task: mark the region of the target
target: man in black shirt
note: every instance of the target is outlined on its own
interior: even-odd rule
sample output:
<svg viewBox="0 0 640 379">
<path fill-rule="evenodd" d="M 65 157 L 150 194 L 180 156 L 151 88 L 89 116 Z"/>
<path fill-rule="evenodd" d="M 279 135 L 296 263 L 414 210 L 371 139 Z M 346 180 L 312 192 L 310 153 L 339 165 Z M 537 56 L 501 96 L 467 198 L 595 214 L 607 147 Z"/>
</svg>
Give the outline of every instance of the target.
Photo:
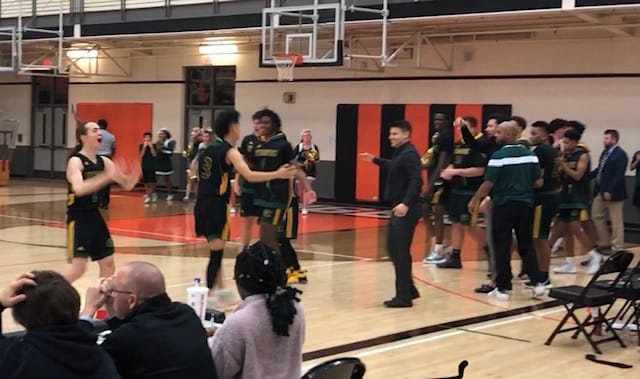
<svg viewBox="0 0 640 379">
<path fill-rule="evenodd" d="M 549 124 L 543 121 L 537 121 L 532 124 L 530 135 L 530 140 L 533 152 L 535 153 L 539 161 L 543 182 L 542 187 L 534 189 L 534 200 L 533 241 L 539 266 L 540 276 L 540 280 L 546 287 L 550 286 L 549 276 L 548 274 L 551 256 L 551 252 L 548 239 L 551 227 L 551 222 L 557 213 L 559 204 L 559 193 L 560 187 L 559 172 L 555 164 L 558 154 L 550 143 L 550 128 Z M 525 286 L 532 287 L 531 281 L 525 283 Z"/>
<path fill-rule="evenodd" d="M 384 302 L 385 307 L 412 307 L 412 299 L 418 298 L 419 294 L 413 283 L 412 277 L 410 248 L 416 225 L 421 215 L 421 205 L 419 201 L 419 195 L 422 184 L 420 157 L 414 146 L 410 143 L 411 127 L 410 122 L 402 120 L 392 124 L 389 131 L 389 138 L 391 147 L 395 148 L 392 159 L 378 158 L 368 152 L 359 154 L 363 160 L 387 167 L 388 173 L 385 186 L 384 197 L 392 206 L 393 213 L 388 225 L 387 240 L 386 244 L 389 255 L 394 265 L 396 278 L 395 283 L 395 297 L 390 300 Z"/>
</svg>

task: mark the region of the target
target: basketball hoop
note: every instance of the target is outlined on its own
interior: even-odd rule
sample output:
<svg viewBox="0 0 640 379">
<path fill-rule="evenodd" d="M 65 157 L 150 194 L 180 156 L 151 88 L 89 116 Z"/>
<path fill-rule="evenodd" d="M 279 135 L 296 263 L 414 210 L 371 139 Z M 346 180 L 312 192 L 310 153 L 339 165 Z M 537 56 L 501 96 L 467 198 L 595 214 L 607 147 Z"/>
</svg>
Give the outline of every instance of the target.
<svg viewBox="0 0 640 379">
<path fill-rule="evenodd" d="M 293 81 L 293 71 L 295 66 L 299 65 L 303 62 L 303 58 L 302 54 L 274 54 L 273 58 L 277 71 L 278 77 L 278 81 L 282 82 L 286 82 Z"/>
</svg>

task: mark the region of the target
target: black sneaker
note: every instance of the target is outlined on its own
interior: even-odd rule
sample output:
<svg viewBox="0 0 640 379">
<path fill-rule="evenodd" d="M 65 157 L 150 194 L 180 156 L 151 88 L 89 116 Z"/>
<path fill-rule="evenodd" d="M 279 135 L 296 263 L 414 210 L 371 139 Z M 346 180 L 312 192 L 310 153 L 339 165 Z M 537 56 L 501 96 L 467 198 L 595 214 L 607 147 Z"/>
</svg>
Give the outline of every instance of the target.
<svg viewBox="0 0 640 379">
<path fill-rule="evenodd" d="M 518 279 L 522 281 L 523 281 L 528 279 L 528 275 L 526 273 L 522 272 L 518 274 Z"/>
<path fill-rule="evenodd" d="M 479 287 L 474 289 L 474 292 L 479 293 L 489 293 L 493 291 L 496 287 L 492 284 L 483 284 Z"/>
<path fill-rule="evenodd" d="M 407 302 L 395 298 L 392 299 L 387 301 L 384 301 L 383 305 L 388 308 L 405 308 L 412 307 L 412 303 L 411 301 Z"/>
<path fill-rule="evenodd" d="M 436 265 L 438 268 L 449 269 L 460 269 L 462 268 L 462 264 L 460 258 L 461 257 L 456 257 L 450 256 L 445 262 L 439 263 Z"/>
<path fill-rule="evenodd" d="M 549 279 L 548 279 L 541 283 L 547 289 L 549 289 L 553 287 Z M 534 288 L 535 286 L 531 281 L 527 281 L 523 283 L 523 286 L 527 288 Z"/>
</svg>

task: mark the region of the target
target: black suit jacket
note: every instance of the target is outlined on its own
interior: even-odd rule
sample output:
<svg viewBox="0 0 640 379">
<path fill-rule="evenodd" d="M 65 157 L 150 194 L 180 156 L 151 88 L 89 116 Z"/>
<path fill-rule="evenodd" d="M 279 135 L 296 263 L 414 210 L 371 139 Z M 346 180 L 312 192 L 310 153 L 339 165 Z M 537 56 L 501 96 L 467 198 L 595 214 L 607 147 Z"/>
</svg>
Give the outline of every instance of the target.
<svg viewBox="0 0 640 379">
<path fill-rule="evenodd" d="M 422 182 L 420 156 L 412 143 L 407 142 L 396 149 L 393 154 L 392 159 L 374 158 L 374 163 L 386 168 L 388 172 L 385 185 L 385 190 L 383 195 L 384 199 L 393 206 L 402 203 L 409 207 L 415 206 L 418 203 Z"/>
</svg>

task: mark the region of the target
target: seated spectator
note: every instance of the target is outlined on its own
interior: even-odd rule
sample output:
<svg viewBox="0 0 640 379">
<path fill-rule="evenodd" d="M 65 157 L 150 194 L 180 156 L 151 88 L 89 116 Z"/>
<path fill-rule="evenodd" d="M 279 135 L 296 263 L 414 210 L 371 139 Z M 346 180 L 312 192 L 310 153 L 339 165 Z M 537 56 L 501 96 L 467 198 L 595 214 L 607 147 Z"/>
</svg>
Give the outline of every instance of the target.
<svg viewBox="0 0 640 379">
<path fill-rule="evenodd" d="M 304 314 L 296 294 L 301 292 L 286 285 L 287 279 L 283 263 L 271 250 L 259 242 L 239 254 L 236 259 L 234 276 L 242 302 L 236 310 L 215 333 L 210 344 L 218 375 L 222 379 L 252 378 L 287 379 L 300 377 L 304 336 Z"/>
<path fill-rule="evenodd" d="M 34 271 L 20 276 L 0 293 L 0 312 L 5 308 L 12 308 L 12 314 L 16 322 L 27 328 L 23 337 L 6 338 L 0 335 L 0 379 L 64 378 L 112 379 L 120 377 L 109 355 L 96 344 L 96 336 L 77 319 L 80 308 L 80 297 L 78 293 L 64 277 L 54 271 Z"/>
<path fill-rule="evenodd" d="M 116 317 L 106 320 L 112 331 L 106 337 L 101 347 L 110 354 L 122 378 L 187 379 L 207 379 L 216 378 L 215 367 L 207 345 L 207 335 L 200 320 L 192 309 L 186 304 L 171 301 L 166 292 L 164 277 L 156 266 L 145 262 L 131 262 L 118 269 L 113 277 L 104 281 L 100 288 L 90 287 L 87 291 L 86 304 L 82 316 L 92 316 L 106 301 L 108 308 L 113 308 Z"/>
</svg>

